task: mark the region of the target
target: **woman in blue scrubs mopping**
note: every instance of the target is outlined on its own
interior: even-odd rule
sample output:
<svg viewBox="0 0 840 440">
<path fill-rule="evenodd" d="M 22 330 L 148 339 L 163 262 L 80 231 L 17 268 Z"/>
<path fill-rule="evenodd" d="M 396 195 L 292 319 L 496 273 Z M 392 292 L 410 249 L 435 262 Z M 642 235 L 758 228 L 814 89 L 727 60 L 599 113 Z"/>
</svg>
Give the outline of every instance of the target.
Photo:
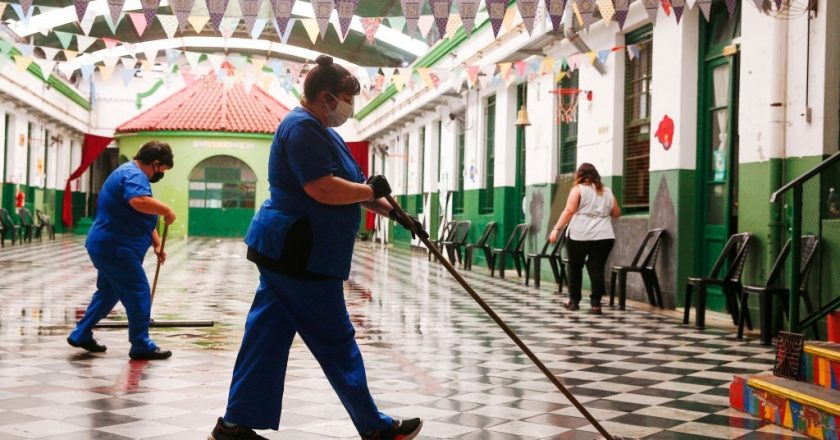
<svg viewBox="0 0 840 440">
<path fill-rule="evenodd" d="M 167 143 L 152 141 L 142 146 L 134 158 L 113 171 L 106 180 L 97 198 L 97 213 L 86 241 L 87 251 L 98 272 L 96 290 L 84 315 L 66 340 L 70 345 L 92 352 L 104 352 L 108 348 L 93 339 L 92 330 L 96 323 L 108 315 L 118 301 L 123 304 L 128 320 L 129 340 L 131 344 L 129 355 L 132 359 L 147 360 L 165 359 L 171 356 L 171 351 L 160 349 L 149 336 L 151 301 L 149 282 L 141 264 L 148 249 L 152 245 L 160 262 L 165 261 L 166 255 L 161 246 L 161 240 L 155 228 L 160 214 L 168 226 L 177 218 L 172 209 L 152 196 L 151 184 L 163 178 L 165 172 L 174 166 L 171 148 Z"/>
<path fill-rule="evenodd" d="M 384 176 L 372 176 L 367 182 L 344 141 L 331 127 L 341 126 L 353 113 L 353 97 L 361 92 L 358 80 L 344 68 L 334 64 L 331 57 L 321 55 L 305 77 L 302 103 L 285 117 L 275 133 L 268 162 L 270 195 L 253 219 L 245 239 L 248 249 L 248 259 L 258 264 L 260 283 L 247 318 L 243 339 L 234 368 L 226 414 L 219 418 L 208 440 L 238 440 L 263 439 L 253 429 L 278 429 L 288 355 L 295 334 L 299 334 L 318 362 L 364 440 L 407 440 L 415 437 L 423 424 L 420 419 L 396 420 L 378 411 L 368 388 L 363 361 L 344 300 L 343 281 L 348 278 L 356 233 L 360 222 L 360 205 L 368 210 L 395 218 L 392 206 L 382 198 L 392 191 Z M 408 230 L 423 231 L 416 219 L 404 218 L 400 224 Z"/>
</svg>

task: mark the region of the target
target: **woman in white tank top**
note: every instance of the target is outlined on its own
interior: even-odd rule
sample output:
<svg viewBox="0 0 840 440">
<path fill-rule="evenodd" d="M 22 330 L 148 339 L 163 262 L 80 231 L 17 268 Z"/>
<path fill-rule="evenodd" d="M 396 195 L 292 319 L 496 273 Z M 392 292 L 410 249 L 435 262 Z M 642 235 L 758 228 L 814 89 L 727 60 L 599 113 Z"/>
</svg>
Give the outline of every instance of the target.
<svg viewBox="0 0 840 440">
<path fill-rule="evenodd" d="M 557 242 L 559 232 L 565 225 L 569 224 L 567 247 L 569 259 L 568 268 L 570 301 L 563 306 L 570 310 L 578 310 L 581 298 L 582 270 L 585 264 L 591 281 L 591 306 L 590 313 L 601 314 L 601 298 L 605 293 L 605 265 L 613 246 L 615 237 L 611 219 L 620 216 L 620 207 L 611 190 L 602 184 L 600 175 L 592 164 L 584 163 L 578 169 L 576 175 L 576 184 L 571 190 L 565 207 L 550 236 L 551 243 Z"/>
</svg>

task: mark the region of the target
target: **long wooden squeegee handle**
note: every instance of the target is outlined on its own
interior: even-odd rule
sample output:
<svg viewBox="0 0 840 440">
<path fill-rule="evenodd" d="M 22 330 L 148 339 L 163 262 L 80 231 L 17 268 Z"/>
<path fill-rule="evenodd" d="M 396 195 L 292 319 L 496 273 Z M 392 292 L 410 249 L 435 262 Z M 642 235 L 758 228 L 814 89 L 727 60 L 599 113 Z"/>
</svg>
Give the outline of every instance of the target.
<svg viewBox="0 0 840 440">
<path fill-rule="evenodd" d="M 605 429 L 581 404 L 561 382 L 551 372 L 543 363 L 514 332 L 474 290 L 425 235 L 419 234 L 414 231 L 436 258 L 458 282 L 464 289 L 480 306 L 529 358 L 569 401 L 590 423 L 606 439 L 620 438 L 611 436 Z M 396 214 L 403 219 L 408 219 L 408 216 L 391 195 L 385 195 L 386 199 L 395 210 Z"/>
<path fill-rule="evenodd" d="M 154 298 L 159 275 L 162 263 L 158 257 L 156 269 L 151 290 L 151 298 L 150 302 L 153 303 Z M 168 230 L 168 225 L 165 223 L 161 240 L 161 253 L 163 253 L 165 246 Z"/>
</svg>

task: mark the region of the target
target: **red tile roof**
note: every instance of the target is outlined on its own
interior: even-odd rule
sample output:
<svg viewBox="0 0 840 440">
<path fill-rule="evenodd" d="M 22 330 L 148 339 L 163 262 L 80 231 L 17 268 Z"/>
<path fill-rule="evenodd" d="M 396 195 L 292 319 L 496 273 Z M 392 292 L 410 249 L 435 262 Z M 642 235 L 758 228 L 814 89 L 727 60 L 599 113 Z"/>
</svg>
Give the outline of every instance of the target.
<svg viewBox="0 0 840 440">
<path fill-rule="evenodd" d="M 273 134 L 282 119 L 290 110 L 259 87 L 254 86 L 249 94 L 240 82 L 227 90 L 212 75 L 198 80 L 149 109 L 118 127 L 116 133 L 123 133 L 146 131 L 210 131 Z"/>
</svg>

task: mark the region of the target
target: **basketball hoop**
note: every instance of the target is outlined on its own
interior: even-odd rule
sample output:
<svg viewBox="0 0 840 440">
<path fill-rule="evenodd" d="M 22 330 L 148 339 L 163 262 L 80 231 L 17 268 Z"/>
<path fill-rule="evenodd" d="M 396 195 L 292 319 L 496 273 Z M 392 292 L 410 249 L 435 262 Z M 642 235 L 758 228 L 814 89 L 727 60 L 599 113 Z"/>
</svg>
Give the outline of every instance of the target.
<svg viewBox="0 0 840 440">
<path fill-rule="evenodd" d="M 575 88 L 560 88 L 549 91 L 556 96 L 557 115 L 556 124 L 577 122 L 577 108 L 580 94 L 585 94 L 588 101 L 592 101 L 592 92 Z"/>
</svg>

